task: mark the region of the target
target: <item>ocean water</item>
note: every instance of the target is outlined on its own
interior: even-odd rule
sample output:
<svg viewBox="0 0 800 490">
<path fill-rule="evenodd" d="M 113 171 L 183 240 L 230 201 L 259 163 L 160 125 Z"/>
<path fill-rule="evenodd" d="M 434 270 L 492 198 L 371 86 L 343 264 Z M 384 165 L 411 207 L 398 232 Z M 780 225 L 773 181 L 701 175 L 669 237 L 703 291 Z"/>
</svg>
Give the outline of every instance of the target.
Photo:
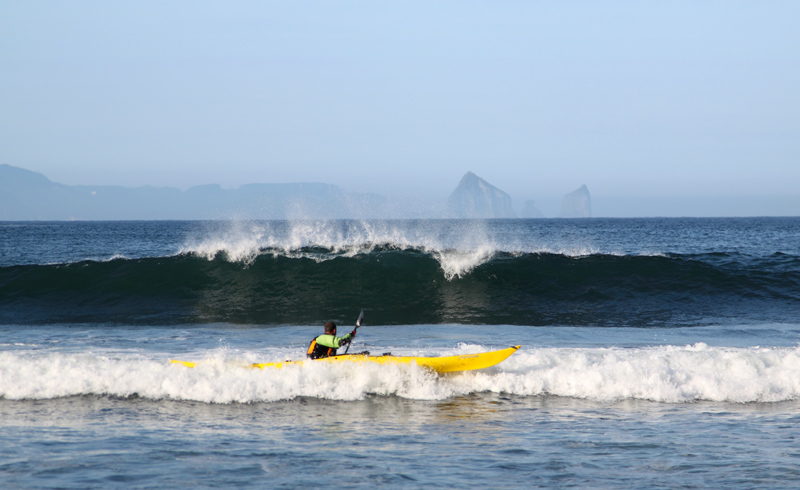
<svg viewBox="0 0 800 490">
<path fill-rule="evenodd" d="M 599 219 L 577 220 L 255 222 L 0 222 L 0 488 L 297 488 L 323 484 L 344 488 L 798 488 L 800 475 L 800 218 L 752 218 L 744 219 Z M 242 364 L 302 358 L 308 343 L 330 319 L 349 329 L 362 307 L 367 313 L 352 350 L 433 356 L 481 352 L 521 344 L 522 348 L 505 362 L 486 370 L 438 376 L 414 366 L 303 365 L 277 370 L 248 370 Z M 193 369 L 170 363 L 170 358 L 203 362 Z"/>
</svg>

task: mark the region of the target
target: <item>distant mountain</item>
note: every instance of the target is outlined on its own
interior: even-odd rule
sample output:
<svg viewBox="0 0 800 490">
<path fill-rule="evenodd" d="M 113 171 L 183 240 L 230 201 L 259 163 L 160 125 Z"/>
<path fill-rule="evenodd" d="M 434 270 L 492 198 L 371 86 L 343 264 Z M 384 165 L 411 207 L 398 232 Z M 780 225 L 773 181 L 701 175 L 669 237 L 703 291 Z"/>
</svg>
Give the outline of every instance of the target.
<svg viewBox="0 0 800 490">
<path fill-rule="evenodd" d="M 516 217 L 512 207 L 511 198 L 508 194 L 497 188 L 471 172 L 467 172 L 448 199 L 448 209 L 450 217 L 479 219 L 492 218 L 512 218 Z"/>
<path fill-rule="evenodd" d="M 9 165 L 0 165 L 0 220 L 137 220 L 162 219 L 304 219 L 376 218 L 386 206 L 386 199 L 378 195 L 347 192 L 333 185 L 317 183 L 277 184 L 252 184 L 233 189 L 224 189 L 217 185 L 198 186 L 185 191 L 170 187 L 69 186 L 53 182 L 42 174 Z"/>
<path fill-rule="evenodd" d="M 568 218 L 579 218 L 590 217 L 592 216 L 591 207 L 591 199 L 590 194 L 586 185 L 582 185 L 580 188 L 566 195 L 562 200 L 561 217 Z"/>
</svg>

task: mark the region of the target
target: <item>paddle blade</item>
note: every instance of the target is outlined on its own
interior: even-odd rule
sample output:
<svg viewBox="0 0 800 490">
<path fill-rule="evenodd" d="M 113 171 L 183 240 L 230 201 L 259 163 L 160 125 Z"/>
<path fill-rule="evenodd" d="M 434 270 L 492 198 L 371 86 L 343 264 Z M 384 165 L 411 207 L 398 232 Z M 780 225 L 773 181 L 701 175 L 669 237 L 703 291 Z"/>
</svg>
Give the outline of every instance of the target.
<svg viewBox="0 0 800 490">
<path fill-rule="evenodd" d="M 361 309 L 359 316 L 356 322 L 356 328 L 360 327 L 362 323 L 362 321 L 364 317 L 364 311 L 365 310 Z"/>
</svg>

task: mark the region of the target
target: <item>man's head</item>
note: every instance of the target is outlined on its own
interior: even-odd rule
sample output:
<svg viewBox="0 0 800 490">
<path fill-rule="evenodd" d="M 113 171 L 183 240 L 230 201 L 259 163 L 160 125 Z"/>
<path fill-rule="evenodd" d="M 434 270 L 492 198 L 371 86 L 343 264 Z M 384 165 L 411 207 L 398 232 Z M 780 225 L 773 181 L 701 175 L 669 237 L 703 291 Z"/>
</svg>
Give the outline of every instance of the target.
<svg viewBox="0 0 800 490">
<path fill-rule="evenodd" d="M 336 329 L 337 327 L 335 323 L 331 322 L 327 322 L 324 327 L 324 330 L 325 334 L 329 334 L 334 335 L 336 334 Z"/>
</svg>

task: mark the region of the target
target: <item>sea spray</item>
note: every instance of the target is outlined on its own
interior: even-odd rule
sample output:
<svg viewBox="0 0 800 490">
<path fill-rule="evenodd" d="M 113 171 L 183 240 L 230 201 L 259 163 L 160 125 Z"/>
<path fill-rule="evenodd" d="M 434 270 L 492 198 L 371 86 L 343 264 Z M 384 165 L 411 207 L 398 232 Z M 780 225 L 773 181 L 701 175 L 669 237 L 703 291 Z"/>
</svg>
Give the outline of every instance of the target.
<svg viewBox="0 0 800 490">
<path fill-rule="evenodd" d="M 301 220 L 288 222 L 230 222 L 198 237 L 190 238 L 181 248 L 180 253 L 192 253 L 210 260 L 220 257 L 226 260 L 251 265 L 260 254 L 274 257 L 307 258 L 318 261 L 370 253 L 376 248 L 396 250 L 420 250 L 436 258 L 440 263 L 446 278 L 460 277 L 484 262 L 503 248 L 489 239 L 483 222 L 478 221 L 451 229 L 432 226 L 430 222 L 352 221 L 320 221 Z"/>
</svg>

